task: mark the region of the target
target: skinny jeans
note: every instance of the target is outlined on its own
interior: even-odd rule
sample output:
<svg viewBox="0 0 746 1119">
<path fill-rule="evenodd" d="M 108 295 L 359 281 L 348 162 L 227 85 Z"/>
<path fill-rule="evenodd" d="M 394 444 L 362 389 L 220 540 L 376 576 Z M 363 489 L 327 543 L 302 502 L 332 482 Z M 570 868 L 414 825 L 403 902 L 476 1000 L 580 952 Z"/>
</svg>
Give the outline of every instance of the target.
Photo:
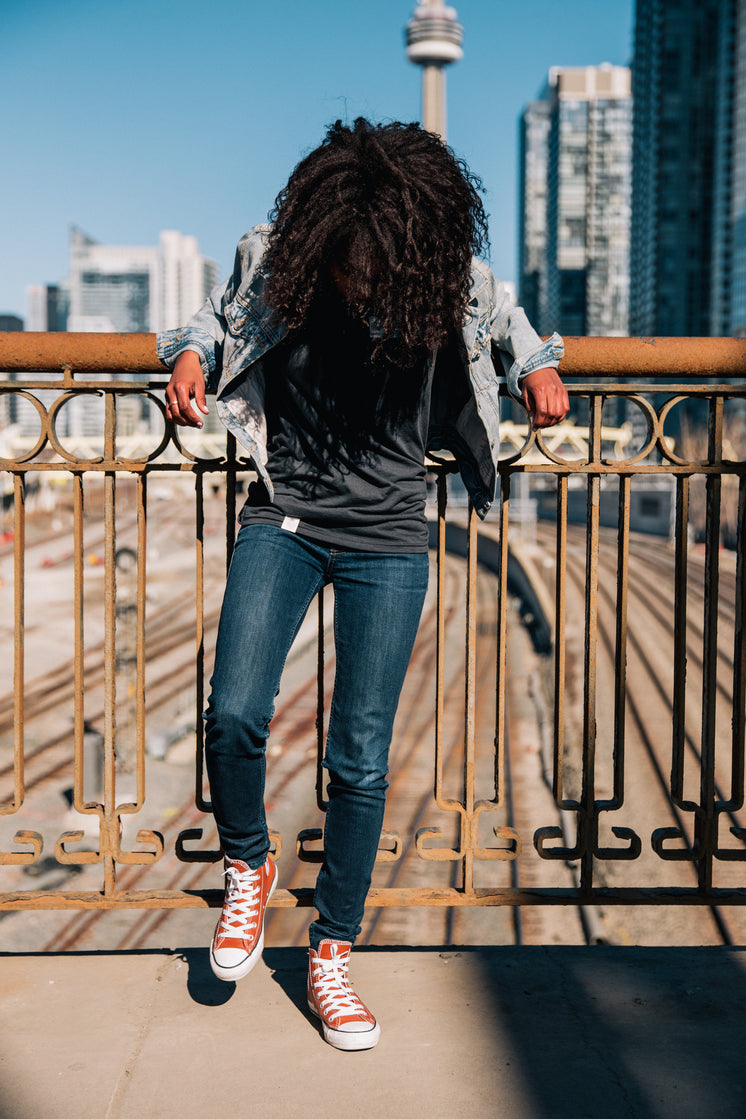
<svg viewBox="0 0 746 1119">
<path fill-rule="evenodd" d="M 214 672 L 205 720 L 206 761 L 214 813 L 223 850 L 229 858 L 244 860 L 253 870 L 263 865 L 270 847 L 264 804 L 267 740 L 286 656 L 314 597 L 323 586 L 333 584 L 336 668 L 323 765 L 327 773 L 327 805 L 324 830 L 324 855 L 313 898 L 319 916 L 310 927 L 310 943 L 315 949 L 323 938 L 354 941 L 359 933 L 382 827 L 393 723 L 427 588 L 428 558 L 427 553 L 380 553 L 347 551 L 316 544 L 274 525 L 248 524 L 240 529 L 231 561 L 218 631 Z"/>
</svg>

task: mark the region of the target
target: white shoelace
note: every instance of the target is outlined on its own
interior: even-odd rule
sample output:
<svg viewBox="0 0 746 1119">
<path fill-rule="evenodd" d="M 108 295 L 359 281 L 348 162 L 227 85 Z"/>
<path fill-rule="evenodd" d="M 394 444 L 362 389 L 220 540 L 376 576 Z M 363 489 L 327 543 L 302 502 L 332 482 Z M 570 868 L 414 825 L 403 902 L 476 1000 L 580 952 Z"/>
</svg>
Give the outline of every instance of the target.
<svg viewBox="0 0 746 1119">
<path fill-rule="evenodd" d="M 224 872 L 226 879 L 226 894 L 217 934 L 238 937 L 248 934 L 257 927 L 261 886 L 259 871 L 253 871 L 249 873 L 239 871 L 236 867 L 228 865 Z"/>
<path fill-rule="evenodd" d="M 319 1007 L 327 1017 L 335 1019 L 352 1014 L 366 1015 L 366 1009 L 350 985 L 347 972 L 348 964 L 348 957 L 338 957 L 329 960 L 321 959 L 312 959 L 312 984 Z"/>
</svg>

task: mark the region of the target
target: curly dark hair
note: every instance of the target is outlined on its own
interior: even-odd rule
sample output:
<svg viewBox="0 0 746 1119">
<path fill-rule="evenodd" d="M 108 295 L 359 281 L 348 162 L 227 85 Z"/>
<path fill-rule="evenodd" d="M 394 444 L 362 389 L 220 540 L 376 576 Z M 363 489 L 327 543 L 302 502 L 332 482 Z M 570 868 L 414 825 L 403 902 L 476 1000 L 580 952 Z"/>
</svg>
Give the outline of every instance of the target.
<svg viewBox="0 0 746 1119">
<path fill-rule="evenodd" d="M 332 271 L 343 276 L 345 303 L 362 316 L 375 315 L 380 329 L 375 351 L 398 364 L 413 364 L 463 323 L 469 292 L 471 255 L 483 253 L 488 243 L 486 216 L 480 196 L 482 183 L 439 137 L 414 123 L 373 124 L 361 116 L 351 128 L 338 121 L 329 128 L 322 144 L 301 160 L 277 198 L 270 216 L 274 223 L 265 263 L 268 275 L 267 300 L 292 330 L 301 327 L 308 319 L 316 297 L 331 289 Z"/>
</svg>

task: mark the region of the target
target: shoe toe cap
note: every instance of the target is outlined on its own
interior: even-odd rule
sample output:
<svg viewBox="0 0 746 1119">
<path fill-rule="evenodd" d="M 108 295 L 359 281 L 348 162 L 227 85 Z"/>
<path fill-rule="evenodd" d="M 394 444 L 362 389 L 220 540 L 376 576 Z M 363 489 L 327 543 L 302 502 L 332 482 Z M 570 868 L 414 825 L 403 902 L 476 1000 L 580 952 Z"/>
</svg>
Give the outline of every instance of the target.
<svg viewBox="0 0 746 1119">
<path fill-rule="evenodd" d="M 216 964 L 223 968 L 240 967 L 247 959 L 249 955 L 245 948 L 227 947 L 212 949 L 212 956 Z"/>
<path fill-rule="evenodd" d="M 352 1019 L 350 1020 L 341 1022 L 335 1027 L 339 1032 L 350 1033 L 363 1033 L 373 1031 L 377 1028 L 377 1022 L 359 1019 Z"/>
</svg>

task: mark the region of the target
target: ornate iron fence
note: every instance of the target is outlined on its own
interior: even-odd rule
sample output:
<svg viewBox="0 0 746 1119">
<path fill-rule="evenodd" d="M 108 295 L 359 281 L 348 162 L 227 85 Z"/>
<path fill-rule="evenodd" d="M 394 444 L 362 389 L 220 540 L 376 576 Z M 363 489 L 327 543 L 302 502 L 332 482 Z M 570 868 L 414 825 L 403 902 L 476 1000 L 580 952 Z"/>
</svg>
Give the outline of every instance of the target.
<svg viewBox="0 0 746 1119">
<path fill-rule="evenodd" d="M 383 834 L 379 858 L 387 866 L 415 851 L 421 863 L 448 867 L 448 880 L 400 886 L 396 874 L 372 889 L 369 904 L 454 906 L 590 903 L 745 903 L 744 745 L 746 720 L 746 341 L 723 339 L 569 339 L 562 367 L 574 403 L 575 423 L 539 435 L 508 421 L 497 509 L 484 528 L 446 484 L 453 464 L 434 461 L 435 653 L 433 694 L 422 701 L 432 711 L 432 809 L 440 822 Z M 205 840 L 210 808 L 201 756 L 207 632 L 220 591 L 205 563 L 221 520 L 228 561 L 234 539 L 237 491 L 247 469 L 229 435 L 208 432 L 198 443 L 167 422 L 162 398 L 167 376 L 156 361 L 153 336 L 0 334 L 0 461 L 4 518 L 0 540 L 9 680 L 0 701 L 0 813 L 14 834 L 0 834 L 0 909 L 193 907 L 218 904 L 222 893 L 190 882 L 141 884 L 167 857 L 183 865 L 218 860 L 217 844 Z M 551 790 L 553 816 L 523 824 L 514 806 L 515 761 L 510 756 L 510 616 L 516 599 L 540 669 L 532 678 L 537 749 Z M 168 727 L 149 734 L 149 695 L 166 699 L 175 679 L 190 695 L 193 794 L 171 830 L 129 826 L 144 814 L 148 760 L 169 747 Z M 453 690 L 449 675 L 449 559 L 452 549 L 465 559 L 458 749 L 451 751 Z M 325 604 L 321 597 L 318 617 L 315 737 L 317 808 L 324 809 Z M 154 572 L 149 547 L 154 535 L 175 555 L 194 557 L 168 610 L 152 608 L 153 595 L 169 581 L 168 568 Z M 71 772 L 69 817 L 83 823 L 49 838 L 44 825 L 44 783 Z M 665 735 L 644 763 L 665 793 L 666 818 L 633 788 L 635 759 L 647 739 Z M 80 871 L 89 889 L 34 888 L 32 867 L 49 875 L 55 866 Z M 647 687 L 663 705 L 657 731 L 646 725 L 646 685 L 630 681 L 629 659 L 638 675 L 652 659 Z M 300 862 L 318 862 L 320 830 L 303 827 L 294 842 Z M 277 890 L 273 905 L 310 904 L 309 885 Z M 168 658 L 187 641 L 179 623 L 190 618 L 188 662 L 170 670 Z M 494 620 L 479 604 L 484 571 L 494 582 Z M 566 882 L 543 882 L 541 869 L 560 864 L 571 869 Z M 30 824 L 26 818 L 30 770 L 41 793 Z M 620 863 L 640 866 L 642 880 L 613 879 Z M 652 550 L 641 535 L 652 528 L 670 543 Z M 160 678 L 148 679 L 154 647 L 166 666 Z M 52 540 L 65 549 L 63 565 L 43 554 Z M 483 656 L 477 649 L 486 628 L 495 642 Z M 55 567 L 65 566 L 70 576 L 55 586 Z M 683 865 L 691 878 L 659 874 Z M 282 854 L 282 834 L 274 832 L 275 858 Z M 640 819 L 628 815 L 630 799 L 641 807 Z M 48 645 L 60 631 L 56 660 Z M 31 715 L 41 728 L 28 740 Z M 486 676 L 477 662 L 492 659 Z"/>
</svg>

